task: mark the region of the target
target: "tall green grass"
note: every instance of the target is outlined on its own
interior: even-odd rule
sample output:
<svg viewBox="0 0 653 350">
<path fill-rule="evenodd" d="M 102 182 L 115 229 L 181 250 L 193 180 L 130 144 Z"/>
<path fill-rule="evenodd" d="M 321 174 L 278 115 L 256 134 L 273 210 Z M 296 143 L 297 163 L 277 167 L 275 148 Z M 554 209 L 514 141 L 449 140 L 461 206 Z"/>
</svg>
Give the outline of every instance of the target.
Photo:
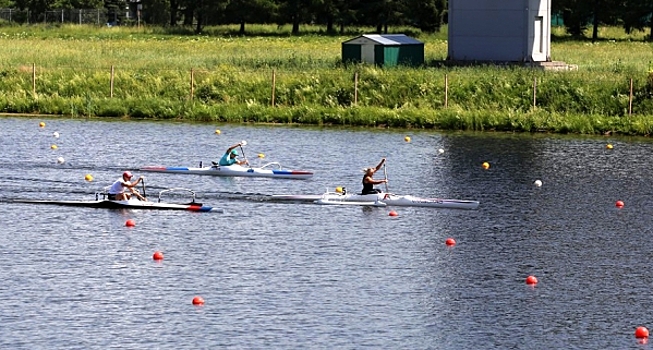
<svg viewBox="0 0 653 350">
<path fill-rule="evenodd" d="M 191 35 L 188 29 L 138 28 L 105 28 L 78 26 L 44 27 L 0 27 L 0 113 L 45 113 L 65 115 L 178 119 L 209 121 L 289 123 L 438 128 L 445 129 L 598 133 L 615 132 L 646 135 L 650 133 L 649 119 L 653 116 L 653 82 L 650 78 L 652 44 L 643 42 L 646 33 L 621 34 L 615 27 L 602 32 L 607 38 L 597 42 L 569 40 L 562 32 L 555 32 L 551 58 L 579 66 L 578 70 L 558 72 L 518 67 L 479 66 L 449 67 L 440 64 L 447 54 L 446 31 L 431 35 L 418 35 L 425 44 L 426 66 L 418 68 L 383 68 L 366 65 L 344 65 L 339 62 L 341 42 L 361 33 L 351 31 L 346 35 L 320 35 L 319 27 L 307 27 L 304 35 L 290 37 L 288 29 L 271 26 L 250 26 L 258 35 L 236 36 L 237 27 L 207 28 L 205 35 Z M 629 82 L 632 77 L 634 85 L 633 115 L 629 114 Z M 32 94 L 32 64 L 36 65 L 36 94 Z M 110 88 L 110 67 L 115 69 L 113 97 Z M 536 106 L 532 103 L 534 81 L 537 85 Z M 275 107 L 271 107 L 274 74 Z M 449 82 L 447 96 L 445 92 L 445 75 Z M 191 69 L 194 77 L 191 100 Z"/>
</svg>

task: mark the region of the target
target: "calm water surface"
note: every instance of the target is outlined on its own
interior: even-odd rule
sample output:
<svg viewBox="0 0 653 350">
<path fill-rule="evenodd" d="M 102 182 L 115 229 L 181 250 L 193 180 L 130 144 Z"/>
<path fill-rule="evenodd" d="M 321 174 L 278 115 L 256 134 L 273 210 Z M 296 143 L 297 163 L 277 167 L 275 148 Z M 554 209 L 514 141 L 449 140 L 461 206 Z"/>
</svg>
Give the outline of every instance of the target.
<svg viewBox="0 0 653 350">
<path fill-rule="evenodd" d="M 651 157 L 653 145 L 648 139 L 634 139 L 410 132 L 411 143 L 404 142 L 406 132 L 132 122 L 116 122 L 51 119 L 40 129 L 37 119 L 1 118 L 0 147 L 0 315 L 0 349 L 212 348 L 271 349 L 648 349 L 633 337 L 636 326 L 653 327 L 652 301 Z M 144 173 L 149 195 L 169 187 L 195 189 L 201 202 L 225 209 L 225 214 L 91 209 L 9 203 L 14 198 L 93 200 L 93 193 L 112 183 L 123 170 L 148 165 L 192 166 L 217 160 L 226 147 L 247 139 L 246 155 L 255 163 L 257 153 L 291 168 L 316 170 L 315 178 L 305 181 L 230 178 Z M 481 206 L 472 211 L 419 208 L 369 208 L 276 203 L 265 200 L 271 194 L 317 194 L 340 185 L 359 191 L 363 167 L 374 165 L 387 155 L 390 191 L 421 196 L 480 200 Z M 536 275 L 540 282 L 535 288 L 523 283 L 528 275 Z M 207 300 L 202 308 L 190 304 L 196 294 Z M 162 250 L 166 260 L 153 262 L 152 252 Z M 448 249 L 443 241 L 453 236 L 459 244 Z M 135 219 L 137 227 L 125 228 L 126 219 Z M 614 207 L 617 199 L 626 202 L 623 209 Z M 93 174 L 94 182 L 84 182 L 84 175 Z M 535 179 L 543 180 L 543 187 L 532 186 Z M 486 171 L 480 165 L 487 161 L 492 166 Z M 387 216 L 394 209 L 400 216 Z"/>
</svg>

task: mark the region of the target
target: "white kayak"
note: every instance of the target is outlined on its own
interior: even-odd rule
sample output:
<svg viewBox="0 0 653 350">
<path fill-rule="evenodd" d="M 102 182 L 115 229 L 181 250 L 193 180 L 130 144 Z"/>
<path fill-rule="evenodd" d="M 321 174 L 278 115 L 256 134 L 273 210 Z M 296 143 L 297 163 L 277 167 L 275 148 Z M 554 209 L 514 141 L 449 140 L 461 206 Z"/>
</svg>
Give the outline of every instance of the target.
<svg viewBox="0 0 653 350">
<path fill-rule="evenodd" d="M 290 201 L 307 201 L 319 204 L 360 205 L 379 206 L 401 206 L 422 207 L 441 208 L 464 209 L 475 209 L 481 204 L 477 201 L 467 200 L 432 198 L 422 198 L 409 195 L 400 195 L 382 192 L 380 193 L 363 195 L 354 193 L 327 192 L 321 195 L 275 195 L 271 196 L 271 200 Z"/>
<path fill-rule="evenodd" d="M 204 166 L 196 167 L 176 167 L 154 166 L 148 166 L 138 169 L 141 171 L 187 174 L 221 176 L 234 177 L 260 177 L 269 178 L 292 179 L 299 179 L 303 180 L 313 177 L 313 172 L 304 170 L 291 170 L 282 168 L 278 162 L 272 162 L 259 167 L 255 167 L 241 166 L 236 164 L 228 166 L 220 166 L 216 165 L 208 167 Z"/>
</svg>

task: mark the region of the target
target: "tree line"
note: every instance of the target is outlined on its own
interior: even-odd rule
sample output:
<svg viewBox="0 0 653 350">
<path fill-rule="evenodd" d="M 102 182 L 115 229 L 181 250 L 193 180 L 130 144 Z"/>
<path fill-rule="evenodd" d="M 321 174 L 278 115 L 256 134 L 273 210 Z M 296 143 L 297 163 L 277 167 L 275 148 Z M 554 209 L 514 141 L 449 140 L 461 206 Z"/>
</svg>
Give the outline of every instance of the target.
<svg viewBox="0 0 653 350">
<path fill-rule="evenodd" d="M 203 27 L 209 25 L 238 24 L 241 35 L 246 32 L 246 24 L 292 24 L 292 34 L 299 34 L 301 24 L 312 24 L 323 25 L 327 33 L 343 33 L 347 26 L 373 26 L 378 33 L 388 33 L 388 26 L 412 26 L 424 32 L 437 32 L 447 21 L 448 0 L 142 0 L 138 2 L 130 0 L 0 0 L 0 8 L 15 8 L 29 11 L 31 16 L 37 16 L 50 10 L 71 9 L 106 9 L 109 18 L 118 18 L 119 23 L 124 20 L 128 9 L 135 12 L 137 4 L 141 5 L 140 17 L 143 23 L 162 26 L 194 26 L 196 32 L 201 33 Z M 653 0 L 552 0 L 552 12 L 562 18 L 568 34 L 581 38 L 591 27 L 593 40 L 598 39 L 598 27 L 602 25 L 622 26 L 627 33 L 636 30 L 650 30 L 649 39 L 653 41 L 653 27 L 651 23 L 653 11 Z M 31 18 L 35 23 L 39 18 Z"/>
</svg>

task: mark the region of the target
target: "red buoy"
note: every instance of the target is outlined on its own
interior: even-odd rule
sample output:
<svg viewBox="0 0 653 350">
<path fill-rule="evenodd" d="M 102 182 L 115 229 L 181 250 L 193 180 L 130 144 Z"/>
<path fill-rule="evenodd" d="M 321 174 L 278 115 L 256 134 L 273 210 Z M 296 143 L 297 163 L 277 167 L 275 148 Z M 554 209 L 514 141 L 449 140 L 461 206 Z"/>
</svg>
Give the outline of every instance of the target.
<svg viewBox="0 0 653 350">
<path fill-rule="evenodd" d="M 618 200 L 615 205 L 616 205 L 617 208 L 620 208 L 624 207 L 624 202 L 620 200 Z"/>
<path fill-rule="evenodd" d="M 394 216 L 392 217 L 397 216 L 398 216 L 398 213 L 397 212 L 393 210 L 394 211 L 390 211 L 389 214 L 389 216 Z"/>
<path fill-rule="evenodd" d="M 531 285 L 536 285 L 538 282 L 537 278 L 534 276 L 531 275 L 526 278 L 526 284 Z"/>
<path fill-rule="evenodd" d="M 162 252 L 158 251 L 155 251 L 153 255 L 153 260 L 155 260 L 159 261 L 164 259 L 164 256 Z"/>
<path fill-rule="evenodd" d="M 204 299 L 200 296 L 195 296 L 192 301 L 192 304 L 195 305 L 204 305 Z"/>
<path fill-rule="evenodd" d="M 640 326 L 641 327 L 637 327 L 635 331 L 635 337 L 638 338 L 648 338 L 649 336 L 649 331 L 646 327 Z"/>
<path fill-rule="evenodd" d="M 125 226 L 130 227 L 134 227 L 136 225 L 134 220 L 132 219 L 128 219 L 125 224 Z"/>
<path fill-rule="evenodd" d="M 447 238 L 445 242 L 446 245 L 449 246 L 453 246 L 457 243 L 456 242 L 453 238 Z"/>
</svg>

